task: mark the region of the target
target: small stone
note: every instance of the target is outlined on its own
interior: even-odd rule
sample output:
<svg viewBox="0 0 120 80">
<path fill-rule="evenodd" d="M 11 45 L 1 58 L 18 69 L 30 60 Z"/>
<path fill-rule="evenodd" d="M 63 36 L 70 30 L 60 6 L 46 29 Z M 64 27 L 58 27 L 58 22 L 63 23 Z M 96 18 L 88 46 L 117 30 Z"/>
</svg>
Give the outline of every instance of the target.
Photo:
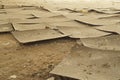
<svg viewBox="0 0 120 80">
<path fill-rule="evenodd" d="M 47 80 L 55 80 L 54 77 L 50 77 L 52 78 L 48 78 Z"/>
<path fill-rule="evenodd" d="M 1 44 L 5 46 L 10 45 L 10 42 L 5 42 Z"/>
<path fill-rule="evenodd" d="M 18 77 L 16 75 L 12 75 L 11 74 L 10 79 L 14 79 Z"/>
</svg>

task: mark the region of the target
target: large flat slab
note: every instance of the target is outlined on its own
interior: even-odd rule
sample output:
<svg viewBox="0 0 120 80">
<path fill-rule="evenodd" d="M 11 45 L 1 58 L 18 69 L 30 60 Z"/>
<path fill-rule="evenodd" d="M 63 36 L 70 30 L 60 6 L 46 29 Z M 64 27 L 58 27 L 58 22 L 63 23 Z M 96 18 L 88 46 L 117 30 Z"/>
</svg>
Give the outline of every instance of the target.
<svg viewBox="0 0 120 80">
<path fill-rule="evenodd" d="M 82 42 L 84 46 L 97 49 L 106 50 L 110 50 L 117 51 L 115 50 L 120 51 L 120 41 L 119 43 L 120 39 L 120 35 L 111 35 L 109 36 L 100 37 L 94 38 L 89 38 L 81 39 Z M 78 42 L 79 42 L 79 41 L 78 40 Z"/>
<path fill-rule="evenodd" d="M 57 27 L 59 31 L 65 34 L 65 35 L 69 35 L 69 37 L 74 38 L 84 38 L 97 37 L 108 35 L 111 33 L 109 33 L 100 31 L 95 29 L 91 27 L 73 27 L 75 26 L 71 27 L 61 26 L 59 27 Z"/>
<path fill-rule="evenodd" d="M 120 52 L 114 51 L 108 51 L 93 49 L 82 46 L 76 46 L 75 48 L 75 45 L 73 49 L 72 49 L 70 54 L 57 66 L 51 71 L 51 75 L 52 74 L 56 76 L 61 76 L 65 77 L 74 78 L 73 80 L 75 79 L 76 80 L 119 80 L 120 78 L 120 59 L 119 55 L 120 57 Z"/>
<path fill-rule="evenodd" d="M 64 37 L 67 35 L 64 35 L 54 30 L 48 29 L 38 29 L 40 30 L 36 30 L 22 31 L 16 31 L 12 32 L 13 36 L 21 43 L 27 43 L 31 42 L 40 41 L 52 39 Z"/>
</svg>

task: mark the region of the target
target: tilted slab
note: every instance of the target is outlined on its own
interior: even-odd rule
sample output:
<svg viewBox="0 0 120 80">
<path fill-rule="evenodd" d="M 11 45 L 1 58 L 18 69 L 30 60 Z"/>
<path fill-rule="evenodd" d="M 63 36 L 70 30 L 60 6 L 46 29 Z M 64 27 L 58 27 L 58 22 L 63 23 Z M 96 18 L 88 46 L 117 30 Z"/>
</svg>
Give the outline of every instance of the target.
<svg viewBox="0 0 120 80">
<path fill-rule="evenodd" d="M 60 76 L 64 77 L 75 78 L 73 79 L 72 80 L 76 79 L 74 80 L 119 80 L 120 78 L 120 59 L 119 55 L 120 57 L 120 52 L 116 51 L 108 51 L 93 49 L 82 46 L 74 46 L 74 48 L 72 49 L 70 54 L 59 64 L 53 69 L 50 73 L 56 76 Z"/>
</svg>

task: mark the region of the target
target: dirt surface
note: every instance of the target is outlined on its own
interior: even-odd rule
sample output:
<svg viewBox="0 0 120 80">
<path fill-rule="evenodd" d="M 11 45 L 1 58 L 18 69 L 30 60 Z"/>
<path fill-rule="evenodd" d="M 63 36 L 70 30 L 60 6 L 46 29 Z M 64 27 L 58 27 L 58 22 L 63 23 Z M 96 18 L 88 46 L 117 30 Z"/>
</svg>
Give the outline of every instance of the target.
<svg viewBox="0 0 120 80">
<path fill-rule="evenodd" d="M 26 44 L 28 45 L 19 44 L 10 33 L 4 33 L 0 34 L 0 80 L 14 80 L 10 77 L 12 76 L 16 76 L 15 80 L 45 80 L 45 78 L 49 77 L 49 76 L 48 72 L 52 70 L 55 66 L 56 65 L 68 54 L 69 54 L 71 47 L 74 46 L 75 42 L 76 41 L 68 38 L 66 38 L 58 39 L 54 40 L 38 42 L 34 43 Z"/>
</svg>

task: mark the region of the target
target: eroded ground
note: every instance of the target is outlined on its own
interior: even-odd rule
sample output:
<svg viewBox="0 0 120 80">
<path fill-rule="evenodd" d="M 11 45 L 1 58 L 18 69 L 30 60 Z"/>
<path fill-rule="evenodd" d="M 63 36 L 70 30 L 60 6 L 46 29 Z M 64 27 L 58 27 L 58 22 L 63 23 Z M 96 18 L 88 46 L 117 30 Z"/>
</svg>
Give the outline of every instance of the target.
<svg viewBox="0 0 120 80">
<path fill-rule="evenodd" d="M 55 65 L 56 65 L 68 54 L 69 54 L 71 47 L 75 44 L 75 40 L 74 40 L 67 38 L 60 39 L 47 41 L 32 43 L 25 45 L 21 45 L 17 42 L 16 41 L 11 34 L 7 33 L 3 33 L 5 34 L 0 34 L 0 67 L 0 80 L 5 80 L 10 79 L 10 76 L 15 75 L 18 77 L 14 80 L 44 80 L 49 76 L 48 73 L 52 69 L 53 69 Z"/>
</svg>

